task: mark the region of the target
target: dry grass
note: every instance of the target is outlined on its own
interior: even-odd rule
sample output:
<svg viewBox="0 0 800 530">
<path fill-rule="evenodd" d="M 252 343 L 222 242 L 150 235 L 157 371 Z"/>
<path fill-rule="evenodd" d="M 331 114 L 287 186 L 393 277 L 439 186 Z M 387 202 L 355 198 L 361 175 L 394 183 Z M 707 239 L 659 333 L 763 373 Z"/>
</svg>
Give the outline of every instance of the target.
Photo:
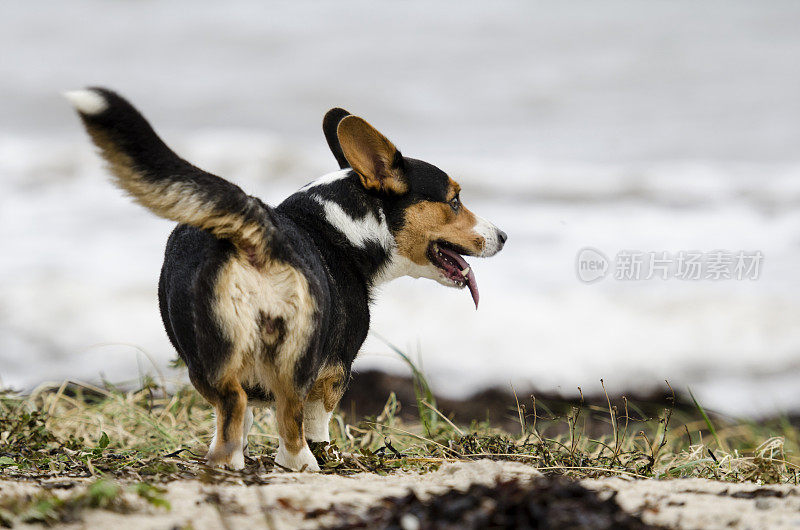
<svg viewBox="0 0 800 530">
<path fill-rule="evenodd" d="M 666 406 L 653 418 L 624 397 L 585 404 L 582 398 L 564 414 L 556 415 L 533 396 L 515 396 L 509 407 L 519 419 L 519 430 L 514 434 L 493 428 L 488 422 L 472 421 L 470 425 L 457 424 L 437 408 L 435 397 L 424 375 L 402 351 L 395 350 L 409 364 L 417 403 L 405 403 L 418 410 L 418 421 L 405 422 L 398 416 L 401 405 L 392 392 L 378 417 L 359 418 L 355 424 L 346 422 L 343 415 L 335 414 L 331 424 L 332 444 L 311 444 L 324 473 L 349 474 L 364 472 L 387 474 L 400 470 L 423 472 L 437 469 L 443 462 L 484 458 L 519 461 L 546 474 L 580 478 L 611 476 L 650 478 L 700 477 L 734 482 L 751 481 L 764 484 L 798 483 L 798 430 L 789 420 L 780 418 L 759 423 L 727 420 L 706 411 L 694 398 L 694 408 Z M 237 472 L 206 467 L 202 461 L 214 424 L 211 407 L 190 387 L 184 386 L 173 392 L 145 376 L 134 391 L 105 384 L 101 387 L 73 382 L 41 387 L 27 396 L 0 390 L 0 479 L 25 480 L 53 484 L 53 480 L 68 487 L 81 480 L 91 482 L 90 488 L 63 497 L 45 490 L 36 496 L 6 497 L 0 503 L 0 525 L 10 526 L 20 521 L 52 523 L 72 521 L 86 508 L 99 508 L 128 511 L 131 498 L 140 498 L 155 506 L 168 507 L 157 484 L 180 479 L 198 479 L 205 482 L 268 483 L 274 471 L 281 471 L 271 458 L 277 448 L 276 422 L 271 409 L 258 410 L 249 439 L 251 456 L 245 470 Z"/>
<path fill-rule="evenodd" d="M 399 419 L 400 404 L 391 393 L 381 414 L 349 424 L 337 413 L 331 423 L 332 444 L 312 446 L 324 473 L 350 474 L 366 471 L 385 474 L 400 470 L 424 472 L 438 468 L 443 462 L 484 458 L 522 462 L 547 474 L 578 478 L 614 476 L 641 478 L 701 477 L 734 482 L 751 481 L 764 484 L 798 483 L 798 431 L 787 419 L 759 423 L 722 420 L 695 403 L 695 410 L 665 408 L 656 418 L 647 417 L 628 399 L 605 397 L 606 406 L 576 404 L 564 417 L 537 409 L 536 398 L 517 396 L 511 406 L 519 417 L 520 429 L 516 434 L 500 431 L 481 421 L 459 426 L 437 409 L 433 393 L 419 370 L 413 368 L 420 421 L 409 423 Z M 84 508 L 128 509 L 121 494 L 138 496 L 157 506 L 164 506 L 157 484 L 190 477 L 208 482 L 267 483 L 276 469 L 272 456 L 277 448 L 275 419 L 271 410 L 259 410 L 250 437 L 251 457 L 245 470 L 238 472 L 207 468 L 202 461 L 214 424 L 211 408 L 190 386 L 171 393 L 149 379 L 139 389 L 126 391 L 107 384 L 103 387 L 67 382 L 57 387 L 43 387 L 26 396 L 0 392 L 0 479 L 92 481 L 92 490 L 65 498 L 47 492 L 35 497 L 7 498 L 0 502 L 0 526 L 22 521 L 51 523 L 69 521 Z"/>
<path fill-rule="evenodd" d="M 532 412 L 518 403 L 521 430 L 515 435 L 494 429 L 484 422 L 458 426 L 438 410 L 426 384 L 419 384 L 420 422 L 408 425 L 397 416 L 399 404 L 391 394 L 381 415 L 348 425 L 341 415 L 335 415 L 331 427 L 333 442 L 330 447 L 313 447 L 326 473 L 351 473 L 365 471 L 388 473 L 398 468 L 424 471 L 438 467 L 444 461 L 485 458 L 521 461 L 547 473 L 579 477 L 618 475 L 647 478 L 700 477 L 731 481 L 759 481 L 763 483 L 797 483 L 798 431 L 786 421 L 777 420 L 762 424 L 712 420 L 699 405 L 694 416 L 665 409 L 658 418 L 647 418 L 632 411 L 636 407 L 623 398 L 619 409 L 609 397 L 607 410 L 577 406 L 564 418 L 555 418 L 536 410 L 535 399 Z M 170 395 L 150 381 L 136 392 L 74 383 L 39 389 L 28 397 L 5 394 L 0 399 L 0 477 L 24 478 L 105 476 L 155 482 L 200 475 L 209 480 L 241 480 L 260 483 L 272 469 L 277 440 L 274 416 L 270 409 L 257 411 L 256 422 L 250 436 L 251 461 L 243 473 L 207 469 L 199 457 L 204 453 L 213 428 L 212 410 L 194 390 L 187 386 Z M 598 425 L 606 431 L 597 436 Z"/>
</svg>

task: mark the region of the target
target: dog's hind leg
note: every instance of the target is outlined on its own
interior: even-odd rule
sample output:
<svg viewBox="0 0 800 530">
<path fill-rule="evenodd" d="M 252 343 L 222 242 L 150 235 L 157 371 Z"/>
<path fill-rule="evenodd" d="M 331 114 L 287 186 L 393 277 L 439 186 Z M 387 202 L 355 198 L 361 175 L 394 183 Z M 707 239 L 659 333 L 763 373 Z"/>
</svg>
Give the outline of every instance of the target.
<svg viewBox="0 0 800 530">
<path fill-rule="evenodd" d="M 245 411 L 242 440 L 243 448 L 243 452 L 244 456 L 249 456 L 248 434 L 252 427 L 254 419 L 253 418 L 253 411 L 252 407 L 248 406 Z"/>
<path fill-rule="evenodd" d="M 304 409 L 302 401 L 293 393 L 279 393 L 276 397 L 276 403 L 278 424 L 279 446 L 275 460 L 277 464 L 293 470 L 318 471 L 319 467 L 305 440 L 303 427 Z"/>
<path fill-rule="evenodd" d="M 215 407 L 216 423 L 216 431 L 207 458 L 208 465 L 215 466 L 221 466 L 226 465 L 235 470 L 244 469 L 244 430 L 247 413 L 247 397 L 238 380 L 231 380 L 224 383 L 217 388 L 212 403 Z"/>
</svg>

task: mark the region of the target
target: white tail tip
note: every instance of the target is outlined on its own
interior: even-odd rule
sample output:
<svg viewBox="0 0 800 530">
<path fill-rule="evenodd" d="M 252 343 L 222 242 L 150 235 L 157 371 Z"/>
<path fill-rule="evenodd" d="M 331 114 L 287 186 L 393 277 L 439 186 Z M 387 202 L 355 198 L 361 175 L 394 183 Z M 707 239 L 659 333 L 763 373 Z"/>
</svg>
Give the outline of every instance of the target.
<svg viewBox="0 0 800 530">
<path fill-rule="evenodd" d="M 70 91 L 63 93 L 64 97 L 80 112 L 84 114 L 91 115 L 100 114 L 108 108 L 108 104 L 104 96 L 94 90 L 86 89 Z"/>
</svg>

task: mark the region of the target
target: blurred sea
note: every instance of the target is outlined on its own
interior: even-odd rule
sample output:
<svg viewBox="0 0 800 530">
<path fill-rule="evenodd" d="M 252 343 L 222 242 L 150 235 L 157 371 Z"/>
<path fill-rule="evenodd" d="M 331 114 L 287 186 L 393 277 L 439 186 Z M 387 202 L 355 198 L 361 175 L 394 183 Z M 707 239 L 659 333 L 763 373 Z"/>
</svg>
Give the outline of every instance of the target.
<svg viewBox="0 0 800 530">
<path fill-rule="evenodd" d="M 134 205 L 112 186 L 61 91 L 91 84 L 110 86 L 133 100 L 180 155 L 274 203 L 334 166 L 319 125 L 326 109 L 340 105 L 374 123 L 407 155 L 437 163 L 463 185 L 463 202 L 510 234 L 505 251 L 489 261 L 473 260 L 482 297 L 477 313 L 467 292 L 448 290 L 428 281 L 404 279 L 385 287 L 374 309 L 372 330 L 420 358 L 436 390 L 462 396 L 484 385 L 513 383 L 569 393 L 598 391 L 601 376 L 612 391 L 690 386 L 706 407 L 741 416 L 800 410 L 800 76 L 800 4 L 793 2 L 495 2 L 396 3 L 234 2 L 220 10 L 214 2 L 96 1 L 5 4 L 0 21 L 0 379 L 19 389 L 57 378 L 129 380 L 175 357 L 158 319 L 156 285 L 165 240 L 173 225 Z M 757 281 L 602 281 L 587 286 L 575 277 L 575 256 L 588 245 L 613 257 L 618 251 L 759 250 L 765 255 L 762 273 Z M 371 338 L 356 366 L 405 369 L 382 342 Z"/>
</svg>

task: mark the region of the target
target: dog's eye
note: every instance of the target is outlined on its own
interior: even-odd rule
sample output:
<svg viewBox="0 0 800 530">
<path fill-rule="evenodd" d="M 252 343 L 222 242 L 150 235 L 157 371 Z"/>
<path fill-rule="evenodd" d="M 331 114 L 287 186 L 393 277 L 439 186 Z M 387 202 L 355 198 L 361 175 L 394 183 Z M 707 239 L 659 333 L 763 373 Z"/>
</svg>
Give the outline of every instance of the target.
<svg viewBox="0 0 800 530">
<path fill-rule="evenodd" d="M 454 198 L 449 201 L 449 203 L 452 209 L 456 212 L 458 211 L 461 205 L 459 195 L 456 195 Z"/>
</svg>

